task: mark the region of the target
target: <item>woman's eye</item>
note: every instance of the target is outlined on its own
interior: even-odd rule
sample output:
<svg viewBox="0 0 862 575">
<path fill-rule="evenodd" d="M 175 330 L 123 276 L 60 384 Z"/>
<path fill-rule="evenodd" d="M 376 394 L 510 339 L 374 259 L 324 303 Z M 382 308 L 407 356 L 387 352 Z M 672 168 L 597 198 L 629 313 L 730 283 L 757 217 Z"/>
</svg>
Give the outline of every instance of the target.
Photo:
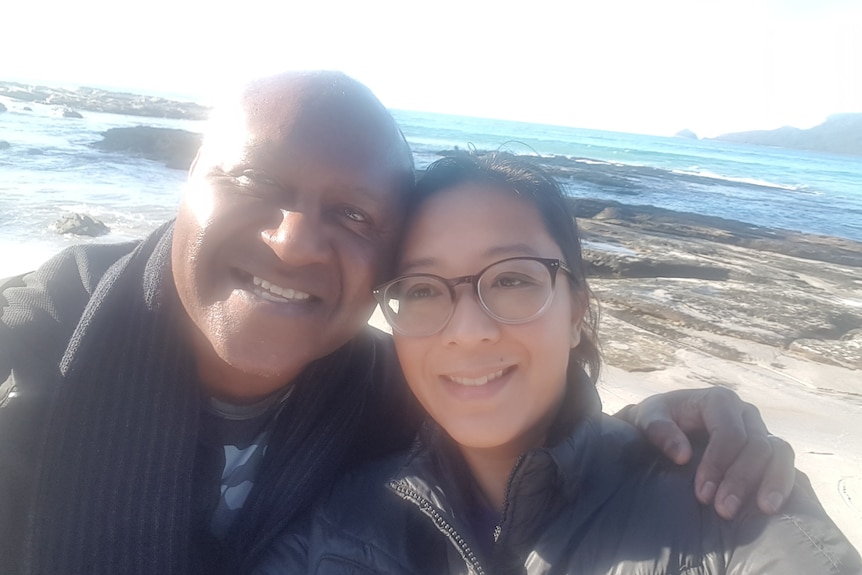
<svg viewBox="0 0 862 575">
<path fill-rule="evenodd" d="M 509 275 L 502 275 L 497 277 L 493 283 L 493 287 L 508 288 L 522 287 L 525 286 L 535 284 L 535 280 L 527 276 L 511 274 Z"/>
<path fill-rule="evenodd" d="M 410 299 L 412 300 L 432 297 L 438 294 L 438 291 L 433 286 L 426 284 L 411 287 L 405 295 L 406 299 Z"/>
</svg>

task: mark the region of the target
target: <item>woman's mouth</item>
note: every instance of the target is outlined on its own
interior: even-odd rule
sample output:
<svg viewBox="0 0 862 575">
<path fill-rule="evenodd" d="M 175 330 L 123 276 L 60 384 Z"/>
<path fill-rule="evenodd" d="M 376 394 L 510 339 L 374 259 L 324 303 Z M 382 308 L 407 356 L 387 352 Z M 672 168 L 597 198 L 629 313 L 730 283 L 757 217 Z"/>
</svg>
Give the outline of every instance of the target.
<svg viewBox="0 0 862 575">
<path fill-rule="evenodd" d="M 464 377 L 449 375 L 445 376 L 447 379 L 456 384 L 468 387 L 476 387 L 485 385 L 494 381 L 504 376 L 508 372 L 512 370 L 514 366 L 502 369 L 477 377 Z"/>
</svg>

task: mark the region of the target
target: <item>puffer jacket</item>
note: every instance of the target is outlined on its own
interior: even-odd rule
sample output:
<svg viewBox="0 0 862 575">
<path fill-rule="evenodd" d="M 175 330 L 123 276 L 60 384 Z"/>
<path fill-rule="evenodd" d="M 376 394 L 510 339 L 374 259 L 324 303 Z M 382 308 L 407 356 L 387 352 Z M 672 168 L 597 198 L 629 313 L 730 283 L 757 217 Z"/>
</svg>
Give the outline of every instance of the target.
<svg viewBox="0 0 862 575">
<path fill-rule="evenodd" d="M 592 384 L 583 384 L 578 406 L 568 405 L 568 414 L 553 433 L 553 446 L 527 452 L 518 461 L 510 477 L 504 510 L 489 551 L 483 553 L 466 515 L 469 503 L 462 495 L 472 490 L 462 462 L 444 432 L 427 424 L 410 453 L 359 469 L 341 482 L 326 503 L 313 516 L 310 535 L 293 535 L 280 540 L 257 573 L 370 574 L 571 574 L 804 575 L 862 573 L 860 557 L 823 510 L 802 473 L 781 515 L 767 517 L 752 508 L 744 509 L 733 522 L 718 518 L 711 506 L 703 506 L 693 496 L 694 463 L 679 468 L 651 449 L 630 425 L 602 414 Z"/>
</svg>

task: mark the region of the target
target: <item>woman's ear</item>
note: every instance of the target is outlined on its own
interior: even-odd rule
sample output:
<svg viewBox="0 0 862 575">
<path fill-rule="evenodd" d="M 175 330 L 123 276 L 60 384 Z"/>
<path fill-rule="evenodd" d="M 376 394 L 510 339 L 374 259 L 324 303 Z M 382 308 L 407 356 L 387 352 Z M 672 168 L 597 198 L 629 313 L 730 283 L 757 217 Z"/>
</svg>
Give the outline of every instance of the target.
<svg viewBox="0 0 862 575">
<path fill-rule="evenodd" d="M 583 290 L 572 290 L 571 312 L 570 341 L 570 349 L 574 349 L 580 344 L 582 331 L 582 327 L 585 313 L 589 304 L 588 297 Z"/>
</svg>

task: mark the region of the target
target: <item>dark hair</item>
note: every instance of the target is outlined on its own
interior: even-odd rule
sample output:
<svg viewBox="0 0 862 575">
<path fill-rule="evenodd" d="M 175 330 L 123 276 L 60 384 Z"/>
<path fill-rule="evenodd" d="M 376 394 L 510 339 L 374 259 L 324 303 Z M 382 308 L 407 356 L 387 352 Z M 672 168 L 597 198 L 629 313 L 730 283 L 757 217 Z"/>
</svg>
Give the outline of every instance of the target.
<svg viewBox="0 0 862 575">
<path fill-rule="evenodd" d="M 586 281 L 577 224 L 565 194 L 555 179 L 543 169 L 527 159 L 504 152 L 463 152 L 453 156 L 443 158 L 431 164 L 420 178 L 408 200 L 407 211 L 408 226 L 426 200 L 440 192 L 465 183 L 487 184 L 510 190 L 533 204 L 539 212 L 548 232 L 561 249 L 565 262 L 572 271 L 573 287 L 584 294 L 587 300 L 584 319 L 582 323 L 580 344 L 570 353 L 570 366 L 574 363 L 586 369 L 593 381 L 597 381 L 601 366 L 601 359 L 597 336 L 599 312 L 597 302 Z"/>
</svg>

